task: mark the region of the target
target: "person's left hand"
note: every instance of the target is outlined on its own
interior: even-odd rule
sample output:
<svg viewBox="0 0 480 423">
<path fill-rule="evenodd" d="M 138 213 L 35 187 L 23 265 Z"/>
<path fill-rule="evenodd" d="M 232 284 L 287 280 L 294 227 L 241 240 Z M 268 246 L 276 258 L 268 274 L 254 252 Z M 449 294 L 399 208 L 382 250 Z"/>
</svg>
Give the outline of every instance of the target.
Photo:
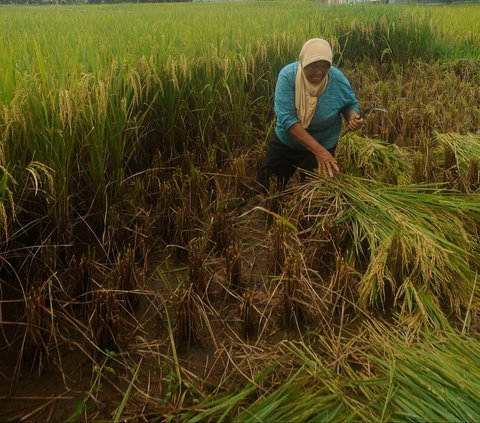
<svg viewBox="0 0 480 423">
<path fill-rule="evenodd" d="M 364 119 L 354 110 L 352 110 L 349 114 L 347 118 L 347 123 L 348 121 L 347 127 L 349 131 L 355 131 L 361 127 L 364 123 Z"/>
</svg>

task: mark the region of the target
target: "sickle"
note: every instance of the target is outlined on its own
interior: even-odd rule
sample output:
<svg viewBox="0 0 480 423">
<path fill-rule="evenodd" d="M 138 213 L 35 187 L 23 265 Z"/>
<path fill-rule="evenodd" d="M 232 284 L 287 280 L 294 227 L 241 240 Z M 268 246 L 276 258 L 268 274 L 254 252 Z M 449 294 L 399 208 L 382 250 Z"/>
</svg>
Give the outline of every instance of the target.
<svg viewBox="0 0 480 423">
<path fill-rule="evenodd" d="M 372 112 L 380 112 L 387 113 L 388 111 L 388 110 L 382 107 L 369 107 L 361 111 L 360 115 L 362 118 L 367 116 L 368 115 Z"/>
<path fill-rule="evenodd" d="M 362 110 L 361 109 L 360 116 L 363 118 L 367 117 L 370 113 L 375 112 L 380 112 L 387 113 L 388 111 L 386 108 L 382 107 L 369 107 Z M 340 138 L 342 137 L 350 131 L 348 128 L 344 128 L 346 129 L 343 129 L 339 137 Z"/>
</svg>

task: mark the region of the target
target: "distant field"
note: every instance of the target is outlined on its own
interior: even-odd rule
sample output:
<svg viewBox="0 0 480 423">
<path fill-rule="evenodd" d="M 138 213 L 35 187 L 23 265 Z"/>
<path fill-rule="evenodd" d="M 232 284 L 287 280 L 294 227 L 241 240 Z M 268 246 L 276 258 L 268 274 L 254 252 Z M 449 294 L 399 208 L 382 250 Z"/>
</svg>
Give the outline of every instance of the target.
<svg viewBox="0 0 480 423">
<path fill-rule="evenodd" d="M 2 52 L 0 60 L 0 74 L 4 76 L 0 90 L 0 101 L 8 101 L 16 83 L 26 74 L 40 73 L 54 86 L 59 86 L 77 78 L 82 72 L 97 73 L 109 67 L 113 59 L 119 63 L 133 64 L 142 56 L 164 60 L 184 55 L 188 60 L 202 60 L 209 57 L 239 54 L 246 57 L 264 47 L 268 58 L 275 56 L 281 64 L 294 56 L 303 40 L 316 35 L 338 40 L 339 51 L 353 51 L 359 48 L 361 43 L 380 42 L 394 50 L 402 37 L 422 36 L 423 32 L 445 48 L 444 54 L 449 58 L 480 55 L 480 13 L 477 5 L 433 6 L 361 6 L 323 7 L 311 2 L 236 2 L 232 3 L 219 3 L 89 6 L 56 6 L 34 7 L 2 6 L 0 18 L 0 48 Z M 373 32 L 385 28 L 380 40 L 370 40 L 378 35 Z M 411 25 L 421 25 L 414 30 Z"/>
</svg>

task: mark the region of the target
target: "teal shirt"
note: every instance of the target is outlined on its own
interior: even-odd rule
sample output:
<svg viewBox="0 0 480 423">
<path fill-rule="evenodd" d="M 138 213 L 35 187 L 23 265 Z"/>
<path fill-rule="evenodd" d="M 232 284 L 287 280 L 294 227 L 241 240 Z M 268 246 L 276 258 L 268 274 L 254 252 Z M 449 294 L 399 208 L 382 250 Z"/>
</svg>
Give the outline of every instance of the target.
<svg viewBox="0 0 480 423">
<path fill-rule="evenodd" d="M 307 130 L 322 146 L 328 149 L 335 147 L 342 129 L 342 113 L 345 117 L 352 108 L 360 113 L 359 105 L 354 92 L 348 80 L 340 70 L 332 66 L 329 71 L 329 81 L 324 91 L 319 95 L 315 112 L 312 120 Z M 291 126 L 300 121 L 297 115 L 295 105 L 295 80 L 299 62 L 297 61 L 286 66 L 280 71 L 276 85 L 274 107 L 276 115 L 276 121 L 275 132 L 280 141 L 292 148 L 299 149 L 305 149 L 291 135 L 288 130 Z"/>
</svg>

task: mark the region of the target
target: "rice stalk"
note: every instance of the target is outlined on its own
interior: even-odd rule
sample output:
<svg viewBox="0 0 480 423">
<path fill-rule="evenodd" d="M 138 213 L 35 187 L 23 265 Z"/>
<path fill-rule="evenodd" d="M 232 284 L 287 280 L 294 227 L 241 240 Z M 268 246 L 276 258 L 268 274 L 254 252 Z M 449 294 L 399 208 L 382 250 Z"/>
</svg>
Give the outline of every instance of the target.
<svg viewBox="0 0 480 423">
<path fill-rule="evenodd" d="M 350 175 L 374 179 L 391 184 L 405 184 L 411 182 L 412 166 L 408 150 L 401 148 L 394 144 L 389 144 L 383 141 L 376 139 L 361 137 L 351 133 L 349 136 L 343 138 L 339 146 L 338 153 L 341 159 L 341 163 L 342 171 Z"/>
<path fill-rule="evenodd" d="M 300 266 L 301 264 L 299 254 L 290 253 L 286 260 L 281 279 L 280 279 L 283 286 L 283 298 L 284 326 L 288 329 L 295 328 L 299 330 L 301 326 L 305 323 L 305 311 L 301 299 L 301 270 Z"/>
<path fill-rule="evenodd" d="M 255 298 L 254 293 L 255 292 L 248 288 L 243 292 L 243 294 L 240 306 L 240 312 L 241 332 L 244 339 L 249 340 L 253 338 L 257 335 L 258 331 L 258 324 L 259 318 L 257 309 L 255 307 Z"/>
<path fill-rule="evenodd" d="M 480 157 L 480 137 L 476 134 L 471 133 L 463 135 L 451 133 L 444 134 L 436 133 L 435 141 L 437 142 L 436 153 L 438 157 L 438 165 L 444 169 L 444 180 L 450 184 L 450 186 L 461 191 L 474 192 L 478 190 L 479 184 L 478 157 Z"/>
<path fill-rule="evenodd" d="M 241 293 L 245 288 L 245 283 L 243 279 L 242 264 L 242 250 L 243 252 L 242 242 L 237 238 L 230 244 L 226 251 L 225 258 L 227 280 L 229 288 L 234 292 Z"/>
<path fill-rule="evenodd" d="M 78 310 L 78 314 L 81 316 L 86 316 L 92 307 L 93 295 L 93 285 L 92 281 L 93 275 L 93 263 L 90 250 L 88 253 L 83 253 L 80 255 L 74 257 L 69 269 L 73 286 L 74 310 Z"/>
<path fill-rule="evenodd" d="M 442 134 L 437 132 L 435 138 L 440 149 L 444 149 L 443 162 L 445 169 L 449 169 L 454 166 L 458 166 L 461 173 L 466 172 L 470 160 L 480 157 L 480 135 L 472 133 L 462 135 L 453 133 Z"/>
<path fill-rule="evenodd" d="M 121 316 L 119 310 L 115 292 L 102 288 L 94 291 L 94 301 L 93 306 L 89 320 L 89 325 L 93 339 L 97 348 L 96 353 L 107 351 L 120 351 L 120 337 Z"/>
<path fill-rule="evenodd" d="M 346 235 L 345 240 L 337 240 L 337 245 L 347 240 L 354 255 L 357 270 L 361 275 L 359 283 L 359 304 L 364 307 L 378 306 L 382 308 L 389 308 L 395 299 L 396 306 L 405 301 L 403 295 L 406 291 L 399 289 L 408 278 L 422 295 L 411 297 L 418 308 L 425 308 L 421 298 L 424 294 L 431 299 L 432 310 L 441 315 L 439 304 L 459 316 L 463 305 L 467 303 L 479 259 L 478 251 L 472 248 L 476 236 L 471 224 L 479 219 L 479 210 L 477 198 L 426 185 L 385 186 L 378 182 L 351 176 L 341 176 L 327 180 L 314 178 L 303 186 L 291 189 L 291 217 L 308 223 L 300 233 L 303 239 L 320 239 L 324 225 L 334 224 L 344 226 Z M 338 247 L 337 251 L 345 251 Z"/>
<path fill-rule="evenodd" d="M 50 319 L 51 313 L 48 294 L 45 289 L 47 285 L 43 285 L 32 289 L 26 294 L 25 301 L 25 331 L 22 344 L 21 358 L 25 361 L 30 362 L 31 368 L 38 367 L 38 375 L 42 372 L 50 362 L 50 343 L 53 336 Z"/>
<path fill-rule="evenodd" d="M 394 420 L 425 421 L 476 421 L 480 415 L 480 405 L 476 394 L 480 380 L 480 375 L 472 363 L 479 352 L 479 342 L 473 338 L 463 336 L 455 331 L 448 331 L 441 335 L 425 333 L 419 342 L 412 343 L 406 342 L 402 336 L 390 328 L 377 325 L 370 328 L 373 350 L 368 355 L 380 374 L 391 374 L 390 383 L 393 387 L 393 394 L 388 404 L 385 418 Z M 384 406 L 378 403 L 372 403 L 372 407 Z M 390 336 L 384 336 L 390 331 Z"/>
<path fill-rule="evenodd" d="M 175 245 L 175 257 L 180 260 L 188 259 L 188 245 L 194 238 L 195 218 L 191 210 L 185 205 L 180 205 L 171 210 L 172 215 L 172 220 L 174 220 L 174 229 L 173 229 Z"/>
<path fill-rule="evenodd" d="M 189 281 L 196 293 L 201 296 L 206 295 L 209 282 L 208 279 L 208 273 L 205 264 L 204 241 L 202 238 L 193 238 L 189 244 L 188 260 L 189 270 Z"/>
<path fill-rule="evenodd" d="M 419 184 L 417 183 L 429 182 L 427 179 L 425 170 L 427 162 L 425 155 L 418 151 L 413 155 L 413 182 Z"/>
<path fill-rule="evenodd" d="M 158 182 L 158 191 L 154 191 L 152 195 L 156 204 L 153 209 L 155 213 L 157 222 L 156 226 L 157 226 L 160 237 L 167 243 L 169 242 L 173 242 L 175 238 L 176 224 L 176 219 L 174 214 L 176 198 L 174 188 L 169 181 Z M 179 222 L 182 222 L 179 217 Z"/>
<path fill-rule="evenodd" d="M 15 218 L 15 204 L 13 195 L 12 190 L 12 185 L 16 183 L 15 180 L 5 167 L 0 166 L 1 175 L 0 182 L 0 231 L 3 235 L 5 240 L 7 240 L 9 236 L 9 221 Z M 10 218 L 7 216 L 10 214 Z"/>
<path fill-rule="evenodd" d="M 272 271 L 273 275 L 280 275 L 284 269 L 285 263 L 288 253 L 288 231 L 286 226 L 283 221 L 277 219 L 271 231 L 272 255 L 271 263 Z"/>
<path fill-rule="evenodd" d="M 357 270 L 355 270 L 355 264 L 352 259 L 346 258 L 339 254 L 336 258 L 335 269 L 331 277 L 327 290 L 329 308 L 332 315 L 338 314 L 338 312 L 343 311 L 346 307 L 351 309 L 353 305 L 357 302 L 357 287 L 359 275 Z"/>
<path fill-rule="evenodd" d="M 124 302 L 127 311 L 133 311 L 139 306 L 139 297 L 136 292 L 141 287 L 140 282 L 140 276 L 136 264 L 134 250 L 130 247 L 126 247 L 118 256 L 116 261 L 115 276 L 118 285 L 117 289 L 120 291 L 119 300 Z"/>
<path fill-rule="evenodd" d="M 232 420 L 236 422 L 267 421 L 325 422 L 347 420 L 358 420 L 356 413 L 349 412 L 343 404 L 341 395 L 330 392 L 334 389 L 327 385 L 333 381 L 327 379 L 324 383 L 318 382 L 312 386 L 312 381 L 304 377 L 301 371 L 298 371 L 275 390 L 267 395 L 261 397 Z"/>
<path fill-rule="evenodd" d="M 217 198 L 214 204 L 215 207 L 211 221 L 210 237 L 217 251 L 223 254 L 227 251 L 228 247 L 235 238 L 235 231 L 232 225 L 233 225 L 231 213 L 228 212 L 226 205 L 221 199 Z"/>
<path fill-rule="evenodd" d="M 469 160 L 464 182 L 467 192 L 477 192 L 480 188 L 480 160 L 477 156 Z"/>
<path fill-rule="evenodd" d="M 178 349 L 184 349 L 188 350 L 192 344 L 194 344 L 198 339 L 198 332 L 197 311 L 194 298 L 194 288 L 192 284 L 188 284 L 187 286 L 181 286 L 177 294 L 177 305 L 175 341 Z"/>
</svg>

